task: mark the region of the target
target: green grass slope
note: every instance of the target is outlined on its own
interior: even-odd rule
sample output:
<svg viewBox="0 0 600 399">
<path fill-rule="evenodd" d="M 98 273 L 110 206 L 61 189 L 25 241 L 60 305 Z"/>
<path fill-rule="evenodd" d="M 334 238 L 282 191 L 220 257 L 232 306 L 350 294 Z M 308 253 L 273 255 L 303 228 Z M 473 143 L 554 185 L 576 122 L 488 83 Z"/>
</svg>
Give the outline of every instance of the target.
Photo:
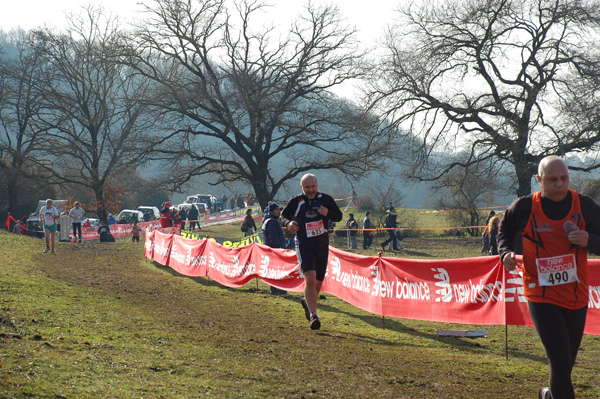
<svg viewBox="0 0 600 399">
<path fill-rule="evenodd" d="M 113 244 L 94 242 L 82 244 L 58 243 L 56 256 L 42 253 L 43 241 L 0 232 L 0 398 L 414 398 L 535 398 L 548 377 L 545 355 L 533 328 L 509 327 L 509 360 L 505 359 L 504 326 L 464 326 L 397 319 L 382 318 L 357 309 L 328 294 L 319 304 L 323 327 L 318 331 L 310 331 L 299 301 L 300 293 L 284 297 L 269 296 L 267 285 L 253 282 L 240 289 L 227 289 L 206 278 L 186 278 L 143 258 L 143 246 L 122 239 Z M 600 348 L 599 338 L 586 335 L 574 374 L 577 398 L 596 398 L 600 396 L 597 362 Z M 488 337 L 476 339 L 437 337 L 438 328 L 471 329 L 488 328 Z M 452 246 L 442 240 L 409 244 L 435 247 Z M 423 257 L 435 256 L 425 248 L 420 248 Z M 476 240 L 472 249 L 479 249 Z"/>
</svg>

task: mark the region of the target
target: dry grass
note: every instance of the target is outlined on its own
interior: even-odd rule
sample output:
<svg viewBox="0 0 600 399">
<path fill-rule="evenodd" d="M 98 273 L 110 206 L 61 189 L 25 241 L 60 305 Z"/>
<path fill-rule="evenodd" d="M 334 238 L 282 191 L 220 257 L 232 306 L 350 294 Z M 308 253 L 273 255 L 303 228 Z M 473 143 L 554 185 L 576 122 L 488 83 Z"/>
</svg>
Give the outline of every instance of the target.
<svg viewBox="0 0 600 399">
<path fill-rule="evenodd" d="M 309 330 L 297 294 L 286 297 L 271 297 L 265 284 L 253 282 L 240 289 L 227 289 L 205 278 L 186 278 L 143 258 L 142 247 L 121 239 L 114 243 L 58 244 L 56 256 L 41 253 L 42 241 L 0 232 L 0 366 L 0 398 L 380 398 L 534 398 L 548 377 L 544 353 L 532 328 L 510 327 L 509 360 L 505 360 L 504 327 L 461 326 L 397 319 L 383 319 L 355 308 L 330 295 L 319 303 L 323 326 L 318 332 Z M 578 398 L 596 398 L 600 396 L 596 367 L 600 346 L 599 338 L 586 335 L 574 376 Z M 428 259 L 466 251 L 478 253 L 477 239 L 431 239 L 407 240 L 407 254 Z M 437 328 L 488 328 L 488 338 L 473 339 L 437 337 Z"/>
</svg>

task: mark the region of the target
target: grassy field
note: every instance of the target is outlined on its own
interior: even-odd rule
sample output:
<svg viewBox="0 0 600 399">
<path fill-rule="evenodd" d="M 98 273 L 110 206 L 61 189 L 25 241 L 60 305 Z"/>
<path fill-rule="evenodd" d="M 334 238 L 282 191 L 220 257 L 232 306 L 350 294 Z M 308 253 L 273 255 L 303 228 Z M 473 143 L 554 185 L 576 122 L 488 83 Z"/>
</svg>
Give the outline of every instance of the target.
<svg viewBox="0 0 600 399">
<path fill-rule="evenodd" d="M 0 398 L 436 398 L 537 398 L 537 389 L 547 384 L 547 365 L 542 347 L 532 327 L 508 327 L 508 361 L 505 355 L 505 326 L 469 326 L 385 318 L 369 314 L 327 294 L 319 303 L 323 327 L 318 331 L 309 330 L 296 292 L 288 297 L 272 297 L 265 284 L 252 282 L 241 289 L 227 289 L 206 278 L 186 278 L 143 257 L 143 245 L 118 239 L 116 243 L 57 244 L 57 256 L 42 253 L 42 241 L 0 232 Z M 385 253 L 391 256 L 434 258 L 478 256 L 480 247 L 479 238 L 438 237 L 406 238 L 407 250 Z M 574 375 L 577 398 L 599 398 L 600 388 L 596 360 L 600 354 L 600 339 L 585 335 Z M 473 339 L 436 336 L 438 328 L 467 329 L 487 328 L 487 337 Z M 240 237 L 239 226 L 224 226 L 207 231 L 212 237 Z M 344 249 L 344 238 L 336 238 L 334 245 Z"/>
</svg>

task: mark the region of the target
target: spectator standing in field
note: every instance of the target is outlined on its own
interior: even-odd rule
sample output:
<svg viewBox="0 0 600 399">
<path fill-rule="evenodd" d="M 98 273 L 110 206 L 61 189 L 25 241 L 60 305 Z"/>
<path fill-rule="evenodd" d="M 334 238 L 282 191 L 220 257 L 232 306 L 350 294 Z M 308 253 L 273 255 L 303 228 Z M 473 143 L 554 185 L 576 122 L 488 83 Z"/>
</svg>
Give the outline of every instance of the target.
<svg viewBox="0 0 600 399">
<path fill-rule="evenodd" d="M 181 222 L 182 228 L 182 230 L 185 226 L 185 223 L 187 219 L 187 212 L 184 206 L 182 205 L 181 205 L 178 212 L 178 217 Z"/>
<path fill-rule="evenodd" d="M 237 194 L 236 197 L 236 204 L 237 208 L 241 208 L 240 209 L 245 207 L 244 200 L 241 195 Z"/>
<path fill-rule="evenodd" d="M 371 230 L 370 211 L 366 211 L 365 216 L 363 223 L 363 249 L 370 249 L 373 239 L 373 233 Z"/>
<path fill-rule="evenodd" d="M 263 231 L 264 244 L 272 248 L 286 248 L 286 240 L 285 235 L 279 220 L 281 213 L 281 209 L 277 203 L 271 202 L 266 209 L 267 212 L 263 220 L 261 227 Z M 287 291 L 271 286 L 269 291 L 273 295 L 287 295 Z"/>
<path fill-rule="evenodd" d="M 181 225 L 182 221 L 180 215 L 180 211 L 177 207 L 173 206 L 172 208 L 171 206 L 171 214 L 172 218 L 171 222 L 174 229 L 176 231 L 181 228 Z"/>
<path fill-rule="evenodd" d="M 389 236 L 389 238 L 381 244 L 383 250 L 385 250 L 388 243 L 393 243 L 393 250 L 398 250 L 397 240 L 396 235 L 396 230 L 398 226 L 397 219 L 397 215 L 393 206 L 387 210 L 386 214 L 385 223 L 385 227 Z"/>
<path fill-rule="evenodd" d="M 109 213 L 108 216 L 108 221 L 109 225 L 113 225 L 116 224 L 116 220 L 112 214 L 113 213 Z"/>
<path fill-rule="evenodd" d="M 330 219 L 338 222 L 342 220 L 343 214 L 331 196 L 319 192 L 317 178 L 314 174 L 305 174 L 301 179 L 300 184 L 303 193 L 290 199 L 282 213 L 282 220 L 289 232 L 296 235 L 295 241 L 298 260 L 305 279 L 304 297 L 301 301 L 306 317 L 310 323 L 310 329 L 320 329 L 321 323 L 317 313 L 317 300 L 326 274 L 329 250 L 329 236 L 327 228 Z"/>
<path fill-rule="evenodd" d="M 404 237 L 400 229 L 401 228 L 397 228 L 394 234 L 395 234 L 396 239 L 396 243 L 399 249 L 402 249 L 406 247 L 402 244 L 402 239 L 403 241 Z"/>
<path fill-rule="evenodd" d="M 541 186 L 541 191 L 517 199 L 509 206 L 500 224 L 498 236 L 500 258 L 506 270 L 513 271 L 516 267 L 515 240 L 518 234 L 522 233 L 523 261 L 522 273 L 524 294 L 527 301 L 531 317 L 547 354 L 549 367 L 549 386 L 541 388 L 538 397 L 542 399 L 571 399 L 575 397 L 571 376 L 585 327 L 589 296 L 587 273 L 588 265 L 588 252 L 600 255 L 600 206 L 591 198 L 569 189 L 569 170 L 563 158 L 552 155 L 540 160 L 536 177 Z"/>
<path fill-rule="evenodd" d="M 354 217 L 354 213 L 350 213 L 346 224 L 348 244 L 348 249 L 357 249 L 357 242 L 358 224 Z"/>
<path fill-rule="evenodd" d="M 51 204 L 53 203 L 51 199 L 46 199 L 46 205 L 41 208 L 39 214 L 39 218 L 42 223 L 42 226 L 44 230 L 46 246 L 43 252 L 46 253 L 51 250 L 51 255 L 56 255 L 55 250 L 55 236 L 57 229 L 57 221 L 59 217 L 59 213 L 56 207 Z"/>
<path fill-rule="evenodd" d="M 23 216 L 21 220 L 20 219 L 18 223 L 19 229 L 19 234 L 22 235 L 27 236 L 28 234 L 28 218 L 25 214 L 25 216 Z"/>
<path fill-rule="evenodd" d="M 242 227 L 245 227 L 245 231 L 241 230 L 244 232 L 244 236 L 249 236 L 253 234 L 256 229 L 256 225 L 254 220 L 252 216 L 252 208 L 251 210 L 250 208 L 246 210 L 246 215 L 243 222 Z"/>
<path fill-rule="evenodd" d="M 187 212 L 188 226 L 189 230 L 193 231 L 196 227 L 197 226 L 199 226 L 198 217 L 199 219 L 199 213 L 198 208 L 194 205 L 192 205 Z"/>
<path fill-rule="evenodd" d="M 483 246 L 481 250 L 482 255 L 483 254 L 488 254 L 489 252 L 489 240 L 488 236 L 489 232 L 489 222 L 491 218 L 495 216 L 495 211 L 491 210 L 488 215 L 485 222 L 485 226 L 486 226 L 482 234 L 482 242 Z"/>
<path fill-rule="evenodd" d="M 497 216 L 493 216 L 490 220 L 488 226 L 488 248 L 489 246 L 488 253 L 490 255 L 498 255 L 497 237 L 499 228 L 499 224 L 500 220 Z"/>
<path fill-rule="evenodd" d="M 72 219 L 73 237 L 73 242 L 77 242 L 77 231 L 79 234 L 79 243 L 83 242 L 82 241 L 82 220 L 85 213 L 84 209 L 80 206 L 80 202 L 76 201 L 73 208 L 69 211 L 69 215 Z"/>
<path fill-rule="evenodd" d="M 228 202 L 228 198 L 226 194 L 223 194 L 222 198 L 221 199 L 221 206 L 222 206 L 221 210 L 222 210 L 226 209 Z"/>
<path fill-rule="evenodd" d="M 231 195 L 230 199 L 229 200 L 229 207 L 231 211 L 232 209 L 232 212 L 235 208 L 235 199 L 234 195 Z"/>
<path fill-rule="evenodd" d="M 172 217 L 170 209 L 169 209 L 171 205 L 168 201 L 163 204 L 163 207 L 160 211 L 160 224 L 162 228 L 172 227 Z"/>
<path fill-rule="evenodd" d="M 152 220 L 152 215 L 151 215 L 149 210 L 146 210 L 144 213 L 143 218 L 144 222 L 148 222 Z"/>
<path fill-rule="evenodd" d="M 103 220 L 101 223 L 101 224 L 98 229 L 97 232 L 98 233 L 100 238 L 100 242 L 108 242 L 109 228 Z"/>
<path fill-rule="evenodd" d="M 139 226 L 137 221 L 134 221 L 133 223 L 131 232 L 132 236 L 132 242 L 139 242 L 139 238 L 141 231 L 142 233 L 142 228 Z"/>
</svg>

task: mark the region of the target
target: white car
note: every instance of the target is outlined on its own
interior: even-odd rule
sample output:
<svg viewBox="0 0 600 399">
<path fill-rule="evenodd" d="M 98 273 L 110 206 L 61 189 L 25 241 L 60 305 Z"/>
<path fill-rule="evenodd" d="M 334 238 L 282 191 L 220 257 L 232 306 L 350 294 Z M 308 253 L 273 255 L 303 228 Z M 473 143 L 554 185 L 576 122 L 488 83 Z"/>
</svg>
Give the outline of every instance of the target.
<svg viewBox="0 0 600 399">
<path fill-rule="evenodd" d="M 184 202 L 184 204 L 190 204 L 198 202 L 198 199 L 196 195 L 191 195 L 193 196 L 188 196 Z"/>
<path fill-rule="evenodd" d="M 118 224 L 124 215 L 128 225 L 129 224 L 132 223 L 134 215 L 137 215 L 137 221 L 139 222 L 143 222 L 143 214 L 141 211 L 137 210 L 130 210 L 126 209 L 121 211 L 116 219 L 116 221 Z"/>
<path fill-rule="evenodd" d="M 151 220 L 159 220 L 160 218 L 160 213 L 158 208 L 154 206 L 138 206 L 136 210 L 140 211 L 145 214 L 147 210 L 148 211 L 149 211 L 151 216 Z M 144 219 L 143 218 L 139 221 L 143 221 Z"/>
</svg>

